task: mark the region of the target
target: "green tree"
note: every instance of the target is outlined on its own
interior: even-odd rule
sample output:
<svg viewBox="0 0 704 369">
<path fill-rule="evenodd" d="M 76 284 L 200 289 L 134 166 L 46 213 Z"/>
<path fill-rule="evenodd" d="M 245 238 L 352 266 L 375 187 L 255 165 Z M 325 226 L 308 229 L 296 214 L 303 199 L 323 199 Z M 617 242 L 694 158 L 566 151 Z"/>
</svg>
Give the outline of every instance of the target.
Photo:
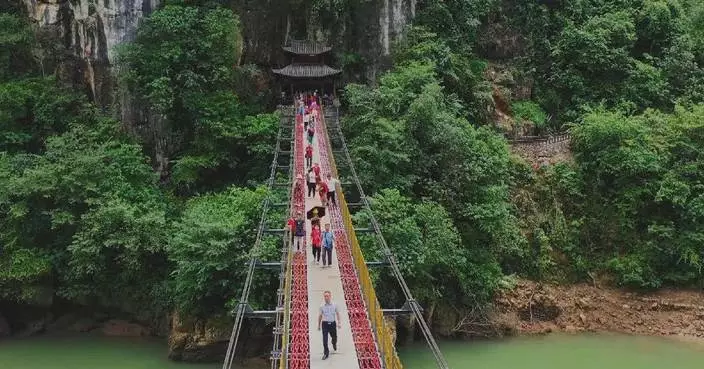
<svg viewBox="0 0 704 369">
<path fill-rule="evenodd" d="M 32 48 L 34 43 L 34 39 L 30 28 L 28 22 L 19 15 L 13 15 L 5 13 L 0 13 L 0 82 L 4 82 L 10 79 L 18 77 L 34 71 L 35 65 L 32 54 Z"/>
<path fill-rule="evenodd" d="M 468 116 L 475 121 L 484 123 L 488 118 L 486 106 L 493 105 L 491 86 L 483 77 L 487 64 L 473 56 L 469 48 L 450 48 L 451 43 L 442 38 L 438 39 L 438 34 L 430 31 L 426 27 L 417 26 L 411 28 L 407 34 L 394 49 L 394 55 L 395 65 L 402 66 L 408 63 L 432 63 L 435 67 L 435 72 L 447 94 L 455 94 L 462 102 L 467 111 Z"/>
<path fill-rule="evenodd" d="M 414 204 L 411 199 L 403 196 L 397 190 L 383 189 L 372 198 L 372 210 L 382 229 L 384 238 L 394 254 L 407 283 L 417 299 L 430 307 L 431 315 L 435 305 L 441 301 L 464 304 L 472 304 L 489 299 L 495 287 L 495 282 L 500 272 L 497 268 L 487 268 L 487 265 L 476 264 L 476 259 L 471 256 L 472 250 L 464 247 L 459 234 L 446 210 L 439 204 L 432 202 Z M 398 283 L 388 270 L 383 270 L 376 279 L 378 296 L 383 296 L 382 306 L 401 306 L 404 302 Z M 361 243 L 366 258 L 372 260 L 383 260 L 383 254 L 374 237 L 361 237 Z M 354 216 L 356 223 L 365 224 L 369 223 L 369 213 L 364 211 Z"/>
<path fill-rule="evenodd" d="M 120 133 L 118 123 L 100 118 L 87 125 L 75 125 L 65 134 L 49 138 L 44 155 L 21 154 L 4 156 L 2 168 L 3 187 L 0 191 L 1 227 L 0 240 L 9 256 L 5 261 L 10 263 L 18 270 L 25 270 L 24 274 L 11 274 L 8 278 L 15 278 L 19 275 L 31 285 L 41 279 L 58 294 L 76 302 L 119 307 L 129 311 L 137 311 L 147 303 L 154 303 L 149 298 L 163 280 L 166 266 L 161 252 L 165 238 L 165 203 L 156 185 L 156 178 L 139 148 Z"/>
<path fill-rule="evenodd" d="M 373 193 L 384 188 L 394 188 L 417 201 L 428 199 L 438 202 L 450 215 L 453 225 L 459 229 L 464 255 L 469 261 L 469 273 L 485 284 L 486 288 L 474 292 L 475 303 L 485 303 L 497 284 L 500 273 L 497 256 L 521 248 L 524 241 L 518 231 L 509 201 L 508 192 L 511 166 L 505 140 L 486 128 L 477 129 L 461 117 L 462 105 L 455 97 L 445 95 L 437 76 L 435 66 L 431 61 L 404 63 L 382 77 L 378 89 L 349 84 L 346 95 L 349 111 L 343 122 L 343 127 L 350 142 L 353 158 L 366 191 Z"/>
<path fill-rule="evenodd" d="M 169 259 L 176 265 L 172 275 L 174 288 L 173 293 L 176 304 L 183 313 L 206 317 L 211 314 L 221 313 L 238 299 L 245 277 L 247 263 L 250 257 L 249 252 L 256 239 L 256 228 L 260 217 L 261 205 L 266 193 L 262 188 L 255 191 L 235 188 L 230 188 L 225 192 L 197 197 L 189 200 L 181 219 L 175 224 L 168 247 Z M 264 249 L 260 256 L 265 258 L 274 250 Z"/>
<path fill-rule="evenodd" d="M 639 287 L 657 287 L 664 283 L 701 283 L 704 253 L 702 227 L 704 220 L 701 210 L 702 166 L 701 137 L 704 109 L 701 105 L 690 109 L 679 108 L 671 115 L 649 110 L 642 115 L 630 117 L 610 112 L 595 112 L 587 116 L 582 124 L 575 131 L 575 155 L 585 182 L 588 201 L 585 207 L 587 221 L 582 236 L 587 250 L 605 255 L 608 268 L 616 273 L 619 283 Z"/>
<path fill-rule="evenodd" d="M 19 152 L 40 153 L 44 151 L 44 141 L 52 135 L 65 132 L 71 122 L 90 119 L 94 113 L 89 107 L 87 101 L 77 94 L 56 87 L 56 82 L 51 79 L 26 79 L 0 84 L 0 151 L 15 153 Z"/>
<path fill-rule="evenodd" d="M 222 188 L 233 181 L 243 184 L 250 177 L 246 175 L 251 169 L 267 165 L 264 154 L 270 150 L 262 150 L 262 145 L 273 142 L 278 117 L 271 115 L 248 116 L 251 110 L 241 104 L 235 93 L 234 82 L 241 81 L 244 72 L 238 73 L 236 66 L 240 56 L 242 46 L 239 21 L 231 10 L 218 7 L 202 7 L 168 5 L 154 13 L 140 26 L 135 41 L 123 47 L 120 53 L 120 70 L 123 84 L 136 98 L 147 102 L 153 118 L 148 124 L 155 133 L 154 154 L 163 163 L 174 163 L 162 175 L 173 174 L 172 181 L 179 193 L 186 194 Z M 168 143 L 165 147 L 157 144 L 160 139 Z"/>
</svg>

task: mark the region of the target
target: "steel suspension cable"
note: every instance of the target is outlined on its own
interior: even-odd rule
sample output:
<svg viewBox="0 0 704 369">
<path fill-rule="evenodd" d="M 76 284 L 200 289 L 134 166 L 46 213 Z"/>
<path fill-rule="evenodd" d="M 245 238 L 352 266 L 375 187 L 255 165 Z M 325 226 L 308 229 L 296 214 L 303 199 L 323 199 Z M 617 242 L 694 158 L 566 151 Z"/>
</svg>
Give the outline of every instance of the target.
<svg viewBox="0 0 704 369">
<path fill-rule="evenodd" d="M 352 174 L 353 180 L 360 195 L 361 200 L 369 212 L 370 221 L 375 233 L 377 240 L 381 246 L 382 250 L 390 265 L 393 275 L 397 280 L 408 303 L 416 319 L 419 323 L 422 332 L 435 358 L 438 367 L 442 369 L 449 369 L 448 364 L 434 338 L 430 329 L 423 316 L 420 306 L 414 298 L 402 274 L 395 257 L 382 235 L 381 228 L 378 223 L 371 210 L 371 206 L 363 190 L 356 171 L 343 134 L 339 120 L 339 108 L 335 108 L 335 122 L 334 126 L 337 131 L 337 136 L 340 140 L 343 153 Z"/>
<path fill-rule="evenodd" d="M 231 369 L 234 360 L 236 347 L 238 342 L 241 329 L 245 315 L 254 274 L 258 257 L 259 250 L 266 225 L 267 214 L 270 206 L 270 194 L 267 194 L 263 202 L 262 211 L 255 242 L 250 253 L 251 257 L 242 293 L 237 308 L 235 319 L 222 369 Z M 283 131 L 283 118 L 280 118 L 280 124 L 276 140 L 276 144 L 270 172 L 270 176 L 267 182 L 267 186 L 270 191 L 273 187 L 275 182 L 278 162 L 278 156 L 280 149 L 280 143 Z"/>
<path fill-rule="evenodd" d="M 291 259 L 289 255 L 291 248 L 291 230 L 287 229 L 284 233 L 283 246 L 281 256 L 280 283 L 277 292 L 277 305 L 273 347 L 272 354 L 271 369 L 278 369 L 282 363 L 285 368 L 287 357 L 285 352 L 287 341 L 288 320 L 286 305 L 287 307 L 290 292 L 287 290 L 290 277 Z M 289 168 L 294 168 L 295 148 L 292 148 L 289 158 Z M 289 197 L 289 217 L 293 212 L 294 204 L 290 199 L 294 191 L 290 188 Z M 289 169 L 289 182 L 293 183 L 295 175 L 294 170 Z M 292 130 L 295 134 L 295 121 Z M 279 310 L 279 307 L 284 307 L 284 309 Z"/>
</svg>

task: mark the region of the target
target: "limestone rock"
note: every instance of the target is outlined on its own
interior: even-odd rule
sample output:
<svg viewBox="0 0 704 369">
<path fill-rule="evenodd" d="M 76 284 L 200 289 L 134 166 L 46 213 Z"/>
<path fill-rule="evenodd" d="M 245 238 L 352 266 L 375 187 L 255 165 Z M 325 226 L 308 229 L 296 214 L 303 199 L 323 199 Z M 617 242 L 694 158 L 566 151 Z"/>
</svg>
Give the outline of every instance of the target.
<svg viewBox="0 0 704 369">
<path fill-rule="evenodd" d="M 127 322 L 129 321 L 113 319 L 115 320 L 110 320 L 105 323 L 104 324 L 101 330 L 104 335 L 109 336 L 132 337 L 148 336 L 150 331 L 146 328 L 138 324 Z"/>
<path fill-rule="evenodd" d="M 204 322 L 199 320 L 183 318 L 178 312 L 174 312 L 171 318 L 171 331 L 169 335 L 169 341 L 168 357 L 173 360 L 177 361 L 196 362 L 212 362 L 224 359 L 232 323 L 229 319 L 219 318 L 214 318 Z"/>
<path fill-rule="evenodd" d="M 11 330 L 9 325 L 6 319 L 0 313 L 0 338 L 6 337 L 10 335 L 11 334 Z"/>
<path fill-rule="evenodd" d="M 159 0 L 107 0 L 103 1 L 81 0 L 74 1 L 60 0 L 23 0 L 28 11 L 30 18 L 40 26 L 62 26 L 61 33 L 72 43 L 66 46 L 78 52 L 78 56 L 93 60 L 104 59 L 108 61 L 113 61 L 115 56 L 115 46 L 120 43 L 131 39 L 134 35 L 140 18 L 148 14 L 159 5 Z"/>
<path fill-rule="evenodd" d="M 113 102 L 114 79 L 110 67 L 116 56 L 116 46 L 123 42 L 133 40 L 140 19 L 153 11 L 160 4 L 160 0 L 39 0 L 22 0 L 26 8 L 29 19 L 39 27 L 37 33 L 50 38 L 52 45 L 45 45 L 45 53 L 61 55 L 57 71 L 60 80 L 81 89 L 88 87 L 93 98 L 98 105 L 107 106 Z"/>
<path fill-rule="evenodd" d="M 23 338 L 33 336 L 42 333 L 46 330 L 47 323 L 47 319 L 38 319 L 28 323 L 23 329 L 16 334 L 17 337 Z"/>
<path fill-rule="evenodd" d="M 68 329 L 75 332 L 88 332 L 99 327 L 99 323 L 95 320 L 90 318 L 84 317 L 85 318 L 80 318 L 73 323 Z"/>
</svg>

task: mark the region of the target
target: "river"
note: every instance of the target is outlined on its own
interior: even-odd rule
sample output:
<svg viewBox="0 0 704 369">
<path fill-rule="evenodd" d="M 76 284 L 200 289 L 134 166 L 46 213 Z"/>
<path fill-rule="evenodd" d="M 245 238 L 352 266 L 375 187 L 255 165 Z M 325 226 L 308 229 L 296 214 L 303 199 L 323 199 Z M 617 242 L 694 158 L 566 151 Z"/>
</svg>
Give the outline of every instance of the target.
<svg viewBox="0 0 704 369">
<path fill-rule="evenodd" d="M 704 345 L 657 338 L 608 335 L 588 335 L 572 336 L 551 335 L 542 337 L 520 338 L 490 342 L 442 342 L 441 347 L 452 369 L 474 368 L 489 369 L 674 369 L 700 369 L 704 367 Z M 208 364 L 200 365 L 173 363 L 165 358 L 165 344 L 163 340 L 141 340 L 92 337 L 80 337 L 62 338 L 39 337 L 30 339 L 0 341 L 0 368 L 7 369 L 218 369 L 222 364 Z M 400 348 L 400 353 L 405 369 L 436 369 L 431 353 L 421 344 Z"/>
</svg>

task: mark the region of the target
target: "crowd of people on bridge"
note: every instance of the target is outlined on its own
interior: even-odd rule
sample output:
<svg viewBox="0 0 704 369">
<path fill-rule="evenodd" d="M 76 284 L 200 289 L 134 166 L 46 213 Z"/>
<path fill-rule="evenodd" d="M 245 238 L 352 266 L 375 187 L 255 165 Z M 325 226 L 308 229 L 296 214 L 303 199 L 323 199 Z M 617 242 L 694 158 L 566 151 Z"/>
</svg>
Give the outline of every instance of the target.
<svg viewBox="0 0 704 369">
<path fill-rule="evenodd" d="M 306 102 L 309 102 L 312 98 L 316 99 L 316 104 L 334 105 L 336 98 L 334 93 L 323 92 L 321 96 L 316 89 L 315 91 L 303 93 L 297 93 L 290 97 L 285 91 L 281 91 L 280 102 L 281 105 L 290 105 L 292 101 L 296 103 L 301 99 Z"/>
<path fill-rule="evenodd" d="M 294 201 L 308 203 L 304 208 L 310 219 L 310 241 L 312 253 L 312 263 L 319 265 L 322 257 L 322 268 L 328 268 L 332 266 L 332 256 L 335 239 L 330 223 L 324 223 L 324 230 L 321 229 L 321 216 L 327 215 L 318 213 L 318 208 L 313 201 L 318 195 L 323 209 L 330 207 L 337 207 L 336 191 L 340 181 L 329 173 L 323 175 L 320 164 L 314 161 L 316 150 L 314 143 L 315 134 L 321 121 L 320 99 L 315 92 L 311 94 L 299 94 L 295 101 L 295 130 L 302 130 L 307 140 L 304 151 L 305 165 L 305 177 L 298 173 L 294 186 Z M 330 338 L 333 350 L 337 351 L 337 330 L 340 326 L 340 314 L 337 306 L 331 299 L 331 291 L 324 291 L 324 302 L 320 308 L 318 319 L 318 330 L 322 330 L 323 338 L 323 361 L 329 357 L 328 337 Z M 299 212 L 287 222 L 291 235 L 291 247 L 295 249 L 297 254 L 301 254 L 306 244 L 306 220 L 303 212 Z M 304 195 L 304 184 L 308 191 Z M 317 151 L 322 148 L 318 146 Z"/>
</svg>

